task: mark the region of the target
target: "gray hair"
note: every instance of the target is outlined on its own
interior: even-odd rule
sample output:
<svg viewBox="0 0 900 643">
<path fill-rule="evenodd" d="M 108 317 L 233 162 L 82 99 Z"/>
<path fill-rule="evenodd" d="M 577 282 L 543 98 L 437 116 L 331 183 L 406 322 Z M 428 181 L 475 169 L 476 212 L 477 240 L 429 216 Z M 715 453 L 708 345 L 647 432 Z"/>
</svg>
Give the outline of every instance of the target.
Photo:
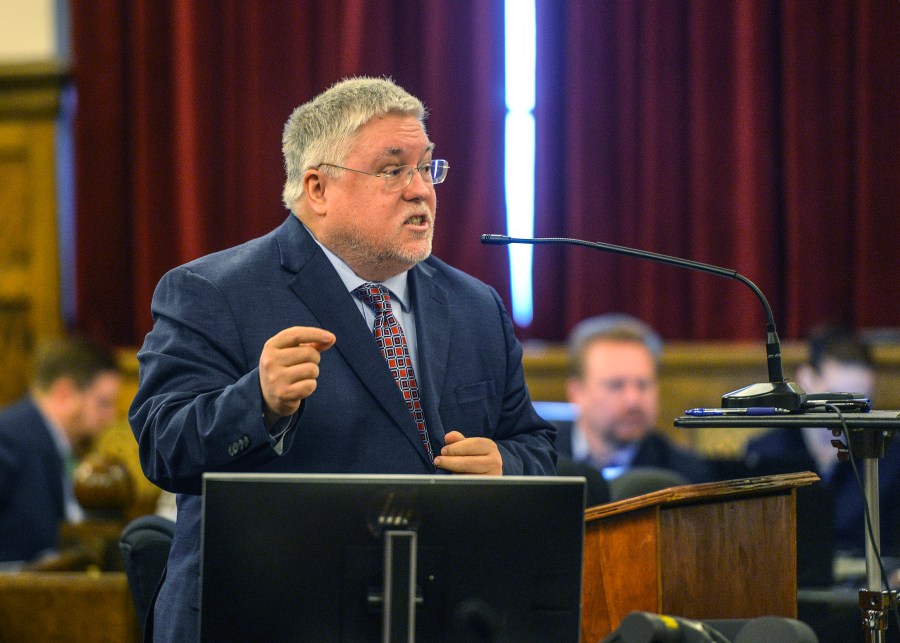
<svg viewBox="0 0 900 643">
<path fill-rule="evenodd" d="M 288 208 L 303 194 L 302 178 L 306 170 L 324 163 L 341 164 L 348 153 L 358 130 L 373 118 L 392 113 L 415 116 L 423 125 L 427 112 L 421 101 L 404 90 L 388 78 L 354 77 L 339 82 L 309 101 L 296 108 L 284 126 L 282 141 L 286 178 L 282 199 Z"/>
<path fill-rule="evenodd" d="M 582 377 L 584 370 L 584 355 L 587 347 L 596 341 L 605 340 L 631 342 L 643 344 L 651 354 L 654 360 L 658 364 L 662 351 L 663 342 L 660 336 L 648 325 L 640 319 L 624 313 L 610 313 L 588 318 L 578 323 L 570 333 L 568 341 L 569 375 L 575 377 Z"/>
</svg>

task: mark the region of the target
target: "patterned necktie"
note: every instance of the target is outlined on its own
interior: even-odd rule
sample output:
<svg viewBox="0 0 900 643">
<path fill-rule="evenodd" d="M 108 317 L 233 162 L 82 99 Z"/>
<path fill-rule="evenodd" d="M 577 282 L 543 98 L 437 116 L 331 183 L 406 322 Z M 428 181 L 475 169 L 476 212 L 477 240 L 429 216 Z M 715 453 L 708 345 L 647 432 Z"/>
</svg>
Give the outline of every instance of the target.
<svg viewBox="0 0 900 643">
<path fill-rule="evenodd" d="M 366 283 L 353 290 L 354 294 L 375 312 L 374 337 L 398 385 L 418 428 L 419 436 L 430 459 L 434 458 L 426 427 L 417 384 L 406 340 L 402 328 L 393 313 L 388 289 L 378 284 Z"/>
</svg>

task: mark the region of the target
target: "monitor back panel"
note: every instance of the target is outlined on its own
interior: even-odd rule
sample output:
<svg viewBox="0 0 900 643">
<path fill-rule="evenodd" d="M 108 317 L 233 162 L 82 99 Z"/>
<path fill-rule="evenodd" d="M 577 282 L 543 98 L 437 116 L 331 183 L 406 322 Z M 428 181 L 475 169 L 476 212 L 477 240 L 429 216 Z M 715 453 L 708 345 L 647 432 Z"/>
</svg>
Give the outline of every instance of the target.
<svg viewBox="0 0 900 643">
<path fill-rule="evenodd" d="M 379 599 L 383 592 L 385 530 L 412 530 L 416 532 L 416 641 L 458 641 L 485 631 L 492 641 L 577 641 L 579 637 L 583 535 L 584 482 L 582 478 L 406 476 L 238 475 L 209 474 L 204 478 L 203 547 L 201 590 L 201 639 L 207 641 L 245 640 L 338 642 L 381 641 L 382 620 Z"/>
</svg>

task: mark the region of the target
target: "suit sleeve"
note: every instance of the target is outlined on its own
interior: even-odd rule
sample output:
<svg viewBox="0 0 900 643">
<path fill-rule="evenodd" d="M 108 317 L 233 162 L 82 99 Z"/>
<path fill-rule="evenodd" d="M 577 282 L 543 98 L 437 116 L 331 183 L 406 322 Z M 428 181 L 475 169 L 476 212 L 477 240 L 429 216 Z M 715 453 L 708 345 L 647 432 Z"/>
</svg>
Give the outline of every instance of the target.
<svg viewBox="0 0 900 643">
<path fill-rule="evenodd" d="M 504 475 L 555 475 L 557 454 L 555 443 L 556 428 L 538 416 L 533 407 L 526 383 L 522 362 L 523 350 L 515 335 L 512 322 L 497 293 L 492 290 L 492 294 L 500 312 L 506 349 L 506 370 L 505 385 L 501 401 L 500 417 L 494 438 L 502 455 Z"/>
<path fill-rule="evenodd" d="M 139 388 L 130 409 L 129 420 L 138 443 L 141 463 L 146 477 L 164 489 L 181 493 L 200 493 L 203 473 L 209 471 L 238 471 L 248 469 L 278 458 L 274 440 L 265 427 L 257 362 L 251 362 L 238 331 L 237 321 L 223 293 L 206 278 L 183 267 L 169 272 L 158 285 L 151 306 L 154 325 L 138 355 L 140 366 Z"/>
</svg>

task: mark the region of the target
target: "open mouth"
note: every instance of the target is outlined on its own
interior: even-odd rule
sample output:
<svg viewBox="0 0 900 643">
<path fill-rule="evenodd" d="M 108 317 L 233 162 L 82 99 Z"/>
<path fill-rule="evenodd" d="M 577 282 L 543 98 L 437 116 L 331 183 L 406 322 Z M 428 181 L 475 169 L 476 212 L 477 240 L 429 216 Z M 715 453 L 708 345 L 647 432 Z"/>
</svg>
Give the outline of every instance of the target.
<svg viewBox="0 0 900 643">
<path fill-rule="evenodd" d="M 424 225 L 428 223 L 428 219 L 427 215 L 423 214 L 417 214 L 411 216 L 406 220 L 405 224 L 410 225 Z"/>
</svg>

